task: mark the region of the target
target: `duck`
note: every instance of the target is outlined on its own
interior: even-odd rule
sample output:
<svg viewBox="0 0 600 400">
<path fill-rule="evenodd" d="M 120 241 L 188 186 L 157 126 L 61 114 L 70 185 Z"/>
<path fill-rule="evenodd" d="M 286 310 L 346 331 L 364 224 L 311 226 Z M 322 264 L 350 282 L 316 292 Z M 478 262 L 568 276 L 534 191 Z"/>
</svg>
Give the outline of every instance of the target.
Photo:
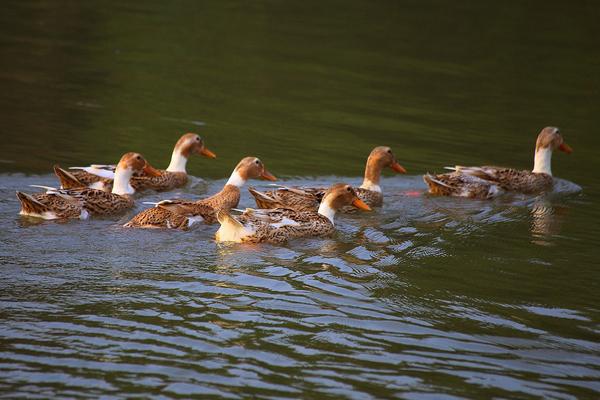
<svg viewBox="0 0 600 400">
<path fill-rule="evenodd" d="M 186 170 L 188 158 L 193 154 L 199 154 L 205 157 L 214 159 L 217 155 L 207 148 L 206 149 L 204 142 L 200 136 L 194 133 L 185 133 L 176 143 L 172 154 L 170 163 L 166 170 L 157 170 L 161 173 L 157 176 L 152 176 L 142 173 L 134 175 L 131 180 L 131 186 L 138 191 L 146 190 L 165 191 L 171 190 L 185 185 L 189 179 Z M 71 167 L 71 174 L 81 183 L 91 188 L 98 189 L 110 192 L 113 184 L 115 166 L 111 165 L 93 164 L 88 167 Z M 69 182 L 61 181 L 61 188 L 68 188 Z"/>
<path fill-rule="evenodd" d="M 336 212 L 349 205 L 362 210 L 368 211 L 372 209 L 360 198 L 356 189 L 346 183 L 338 183 L 330 187 L 325 193 L 317 211 L 300 211 L 287 208 L 265 209 L 247 209 L 240 215 L 232 216 L 228 210 L 218 210 L 217 217 L 221 225 L 215 236 L 216 242 L 257 243 L 265 242 L 279 244 L 293 238 L 310 237 L 323 237 L 332 235 L 335 231 L 334 218 Z"/>
<path fill-rule="evenodd" d="M 237 206 L 240 200 L 240 188 L 244 186 L 247 180 L 260 178 L 271 181 L 276 181 L 276 177 L 269 172 L 258 157 L 244 157 L 237 165 L 221 191 L 210 197 L 196 201 L 178 199 L 161 201 L 155 204 L 155 207 L 144 210 L 135 216 L 123 226 L 129 228 L 161 228 L 187 230 L 195 223 L 202 222 L 209 224 L 217 223 L 216 212 L 222 209 L 228 210 Z"/>
<path fill-rule="evenodd" d="M 149 176 L 158 176 L 159 172 L 153 169 L 139 153 L 130 152 L 123 155 L 116 167 L 112 192 L 108 193 L 102 190 L 85 187 L 78 187 L 70 189 L 59 189 L 51 187 L 32 185 L 46 189 L 46 193 L 29 194 L 17 190 L 16 194 L 21 204 L 20 215 L 41 218 L 46 220 L 63 219 L 86 219 L 91 215 L 111 215 L 120 213 L 133 207 L 134 203 L 133 196 L 135 189 L 130 185 L 130 180 L 134 173 L 143 173 Z"/>
<path fill-rule="evenodd" d="M 266 209 L 281 208 L 287 208 L 299 211 L 318 211 L 322 199 L 327 189 L 326 188 L 304 187 L 288 187 L 282 186 L 275 190 L 265 192 L 261 192 L 253 188 L 249 188 L 249 191 L 255 199 L 258 208 Z M 373 149 L 369 155 L 366 163 L 363 182 L 361 186 L 355 190 L 359 198 L 370 207 L 380 207 L 383 203 L 383 194 L 380 184 L 380 180 L 382 169 L 388 167 L 396 172 L 405 174 L 407 172 L 405 168 L 398 163 L 390 147 L 386 146 L 378 146 Z M 340 212 L 351 212 L 356 209 L 353 207 L 345 207 Z"/>
<path fill-rule="evenodd" d="M 493 198 L 505 193 L 537 194 L 551 189 L 554 181 L 551 168 L 552 155 L 555 150 L 559 150 L 568 154 L 572 153 L 572 148 L 566 144 L 558 127 L 549 126 L 542 129 L 538 135 L 536 141 L 533 170 L 521 170 L 510 168 L 491 166 L 471 167 L 460 166 L 446 167 L 453 172 L 435 175 L 427 174 L 422 177 L 428 186 L 429 193 L 434 195 L 464 197 L 483 200 Z"/>
</svg>

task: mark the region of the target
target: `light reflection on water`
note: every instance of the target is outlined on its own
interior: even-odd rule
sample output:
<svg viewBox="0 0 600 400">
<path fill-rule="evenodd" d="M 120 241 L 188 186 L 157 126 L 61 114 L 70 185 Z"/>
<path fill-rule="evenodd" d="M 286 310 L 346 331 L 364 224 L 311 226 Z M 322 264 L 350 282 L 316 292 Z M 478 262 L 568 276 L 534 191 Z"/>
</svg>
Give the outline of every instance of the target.
<svg viewBox="0 0 600 400">
<path fill-rule="evenodd" d="M 124 392 L 173 396 L 208 394 L 235 398 L 243 393 L 264 396 L 332 395 L 359 398 L 404 393 L 408 398 L 427 394 L 460 393 L 466 386 L 472 395 L 527 395 L 561 398 L 592 394 L 599 377 L 599 347 L 595 337 L 597 310 L 572 307 L 536 301 L 536 291 L 554 290 L 556 279 L 543 273 L 546 268 L 563 269 L 561 262 L 530 249 L 537 257 L 528 261 L 528 251 L 513 256 L 508 249 L 520 241 L 551 240 L 560 233 L 560 213 L 539 210 L 567 208 L 578 195 L 557 194 L 543 198 L 474 202 L 425 196 L 420 177 L 385 178 L 382 185 L 387 193 L 385 207 L 373 213 L 342 216 L 337 219 L 338 232 L 334 238 L 296 240 L 285 246 L 261 245 L 217 245 L 212 239 L 216 226 L 202 226 L 187 233 L 120 229 L 124 218 L 35 224 L 17 215 L 17 201 L 8 195 L 31 183 L 52 184 L 52 176 L 2 176 L 1 222 L 4 246 L 2 252 L 2 349 L 0 356 L 4 389 L 20 395 L 39 393 L 77 396 Z M 174 195 L 191 198 L 202 192 L 212 193 L 224 183 L 220 180 L 191 186 Z M 511 256 L 522 263 L 524 257 L 530 271 L 511 268 Z M 563 192 L 579 189 L 567 182 L 560 182 Z M 341 178 L 319 177 L 317 181 L 328 184 Z M 244 193 L 241 206 L 252 206 L 249 195 Z M 143 200 L 163 199 L 166 194 L 151 194 Z M 283 183 L 305 185 L 306 180 L 290 180 Z M 507 247 L 500 258 L 493 248 Z M 477 250 L 482 241 L 494 243 Z M 356 185 L 359 178 L 344 179 Z M 503 237 L 507 229 L 514 237 Z"/>
<path fill-rule="evenodd" d="M 600 391 L 598 236 L 600 181 L 597 172 L 599 82 L 597 3 L 531 0 L 526 2 L 409 0 L 385 2 L 159 1 L 82 2 L 6 0 L 0 15 L 0 174 L 0 394 L 9 397 L 200 397 L 385 398 L 597 398 Z M 296 240 L 284 246 L 216 245 L 212 238 L 217 227 L 201 226 L 187 233 L 123 230 L 120 225 L 142 206 L 121 218 L 49 223 L 20 218 L 15 193 L 31 184 L 55 185 L 50 166 L 116 162 L 125 151 L 139 151 L 157 167 L 166 167 L 174 141 L 185 131 L 198 132 L 218 155 L 216 160 L 190 159 L 187 172 L 204 178 L 170 194 L 147 194 L 145 202 L 169 196 L 192 197 L 216 192 L 240 157 L 256 154 L 286 184 L 325 185 L 342 180 L 358 185 L 366 156 L 375 145 L 389 145 L 411 176 L 385 177 L 386 205 L 379 211 L 341 217 L 334 238 Z M 506 197 L 488 202 L 428 197 L 419 175 L 456 164 L 531 167 L 535 134 L 545 125 L 558 125 L 575 153 L 555 156 L 552 171 L 562 179 L 555 193 L 539 197 Z M 240 207 L 253 205 L 245 192 Z"/>
</svg>

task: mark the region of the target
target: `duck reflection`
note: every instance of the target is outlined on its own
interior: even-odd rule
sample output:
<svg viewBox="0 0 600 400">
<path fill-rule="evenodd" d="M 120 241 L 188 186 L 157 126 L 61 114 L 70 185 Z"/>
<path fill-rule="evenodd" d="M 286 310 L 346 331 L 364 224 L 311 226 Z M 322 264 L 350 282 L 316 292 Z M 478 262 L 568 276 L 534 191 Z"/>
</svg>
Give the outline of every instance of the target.
<svg viewBox="0 0 600 400">
<path fill-rule="evenodd" d="M 532 243 L 545 246 L 553 245 L 551 238 L 560 233 L 562 225 L 568 213 L 569 207 L 553 204 L 547 198 L 537 198 L 530 211 L 531 219 L 530 231 L 532 236 Z"/>
</svg>

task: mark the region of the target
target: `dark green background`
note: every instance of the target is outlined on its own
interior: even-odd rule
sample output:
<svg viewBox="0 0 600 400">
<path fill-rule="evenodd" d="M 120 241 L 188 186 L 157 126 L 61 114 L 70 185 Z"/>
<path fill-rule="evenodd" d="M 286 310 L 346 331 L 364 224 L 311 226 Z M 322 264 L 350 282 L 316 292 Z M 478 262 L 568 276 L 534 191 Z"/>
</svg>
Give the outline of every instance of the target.
<svg viewBox="0 0 600 400">
<path fill-rule="evenodd" d="M 597 184 L 592 175 L 600 99 L 599 8 L 594 2 L 529 1 L 525 2 L 357 2 L 132 2 L 51 2 L 15 2 L 5 7 L 0 17 L 2 25 L 0 79 L 3 94 L 0 103 L 2 145 L 0 158 L 14 163 L 0 166 L 7 171 L 45 172 L 55 161 L 66 165 L 115 161 L 126 151 L 138 150 L 159 166 L 167 164 L 173 143 L 181 132 L 198 131 L 219 156 L 218 162 L 192 161 L 190 171 L 198 176 L 224 177 L 242 155 L 257 154 L 279 175 L 360 175 L 365 154 L 376 144 L 389 144 L 413 173 L 439 169 L 443 164 L 491 162 L 530 167 L 535 136 L 544 125 L 558 125 L 577 152 L 571 158 L 561 157 L 554 167 L 559 175 L 584 184 Z M 206 123 L 201 128 L 191 121 Z"/>
<path fill-rule="evenodd" d="M 600 111 L 600 3 L 592 1 L 49 1 L 3 1 L 0 21 L 0 391 L 11 397 L 190 397 L 194 395 L 295 398 L 461 398 L 597 398 L 600 392 L 599 285 L 600 188 L 598 155 Z M 175 140 L 187 130 L 201 134 L 218 159 L 191 158 L 187 171 L 206 180 L 167 194 L 145 193 L 143 201 L 215 193 L 241 156 L 258 155 L 273 173 L 289 184 L 329 184 L 341 179 L 359 185 L 367 154 L 375 145 L 390 145 L 410 175 L 384 174 L 385 208 L 372 213 L 338 218 L 335 238 L 294 241 L 285 246 L 223 247 L 214 244 L 215 225 L 186 233 L 124 230 L 120 225 L 147 205 L 138 202 L 134 211 L 120 218 L 38 224 L 19 216 L 15 190 L 35 191 L 29 184 L 55 185 L 50 167 L 116 162 L 124 151 L 141 151 L 156 167 L 166 167 Z M 536 134 L 546 125 L 559 126 L 574 153 L 554 155 L 553 172 L 562 179 L 555 193 L 537 198 L 512 197 L 485 202 L 425 197 L 422 173 L 457 164 L 498 164 L 531 169 Z M 244 191 L 240 208 L 254 204 Z M 570 181 L 582 186 L 582 193 L 572 193 Z"/>
</svg>

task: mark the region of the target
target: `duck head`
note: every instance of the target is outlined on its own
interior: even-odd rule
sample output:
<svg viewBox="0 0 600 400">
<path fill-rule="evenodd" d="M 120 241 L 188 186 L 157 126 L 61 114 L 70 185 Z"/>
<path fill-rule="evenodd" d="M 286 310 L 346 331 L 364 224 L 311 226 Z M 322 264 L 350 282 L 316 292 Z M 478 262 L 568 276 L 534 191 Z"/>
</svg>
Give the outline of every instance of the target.
<svg viewBox="0 0 600 400">
<path fill-rule="evenodd" d="M 360 188 L 381 192 L 379 184 L 382 168 L 390 168 L 396 172 L 405 174 L 407 172 L 405 168 L 398 163 L 390 147 L 384 146 L 378 146 L 372 150 L 367 160 L 364 179 Z"/>
<path fill-rule="evenodd" d="M 551 162 L 552 152 L 555 150 L 559 150 L 569 154 L 573 151 L 571 147 L 565 143 L 558 127 L 544 127 L 539 134 L 536 141 L 535 157 L 533 173 L 545 173 L 552 176 L 551 167 Z"/>
<path fill-rule="evenodd" d="M 170 172 L 186 172 L 186 163 L 191 154 L 198 154 L 208 158 L 216 158 L 216 154 L 209 150 L 205 145 L 201 137 L 194 133 L 186 133 L 180 137 L 176 144 L 172 154 L 171 161 L 167 170 Z"/>
<path fill-rule="evenodd" d="M 361 210 L 370 211 L 371 209 L 366 203 L 359 198 L 354 188 L 347 184 L 339 183 L 330 187 L 326 192 L 321 202 L 318 212 L 328 218 L 333 224 L 333 219 L 336 212 L 343 207 L 351 205 Z"/>
<path fill-rule="evenodd" d="M 559 150 L 569 154 L 573 151 L 571 147 L 565 143 L 560 132 L 559 128 L 555 127 L 545 127 L 539 134 L 536 141 L 536 152 L 541 149 Z"/>
<path fill-rule="evenodd" d="M 130 152 L 123 155 L 117 165 L 115 172 L 113 188 L 112 192 L 121 195 L 132 195 L 135 191 L 129 182 L 134 173 L 143 173 L 148 176 L 160 176 L 160 171 L 157 170 L 150 165 L 140 153 Z"/>
<path fill-rule="evenodd" d="M 267 170 L 261 160 L 255 157 L 245 157 L 236 166 L 227 184 L 239 187 L 243 186 L 248 179 L 262 179 L 272 181 L 276 181 L 276 177 Z"/>
</svg>

